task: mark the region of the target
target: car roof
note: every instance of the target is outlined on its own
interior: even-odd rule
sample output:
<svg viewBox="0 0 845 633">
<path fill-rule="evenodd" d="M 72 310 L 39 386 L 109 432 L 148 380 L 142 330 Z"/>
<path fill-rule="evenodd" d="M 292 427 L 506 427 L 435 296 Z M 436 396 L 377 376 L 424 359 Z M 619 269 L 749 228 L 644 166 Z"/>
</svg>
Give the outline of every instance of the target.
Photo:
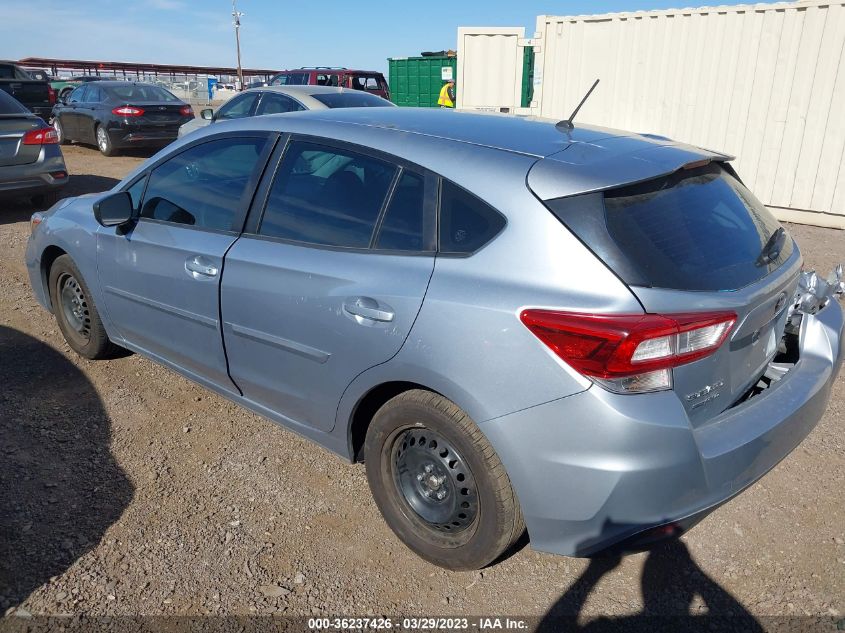
<svg viewBox="0 0 845 633">
<path fill-rule="evenodd" d="M 476 112 L 466 112 L 434 108 L 344 108 L 307 113 L 296 113 L 295 116 L 329 123 L 362 126 L 388 131 L 408 133 L 508 151 L 538 157 L 548 156 L 564 149 L 573 141 L 588 142 L 610 136 L 627 135 L 628 133 L 592 126 L 579 126 L 569 132 L 562 132 L 547 120 L 529 117 Z"/>
<path fill-rule="evenodd" d="M 329 73 L 333 72 L 340 73 L 353 73 L 379 75 L 383 75 L 380 71 L 333 67 L 303 67 L 301 68 L 289 69 L 280 71 L 275 74 L 280 74 L 294 72 L 308 72 Z"/>
<path fill-rule="evenodd" d="M 491 178 L 511 179 L 528 185 L 534 194 L 544 200 L 604 190 L 665 175 L 701 160 L 730 161 L 729 155 L 675 142 L 666 138 L 577 123 L 570 129 L 550 119 L 434 108 L 398 108 L 353 108 L 327 109 L 260 116 L 224 121 L 197 131 L 199 135 L 252 130 L 276 131 L 330 139 L 359 145 L 402 158 L 450 178 L 481 197 Z"/>
<path fill-rule="evenodd" d="M 299 101 L 305 106 L 311 110 L 319 110 L 328 109 L 329 107 L 318 99 L 314 98 L 315 95 L 328 94 L 340 94 L 344 93 L 361 94 L 361 92 L 353 89 L 339 87 L 306 85 L 279 85 L 275 86 L 262 86 L 249 89 L 239 94 L 254 92 L 258 93 L 269 92 L 284 94 L 293 98 Z"/>
<path fill-rule="evenodd" d="M 97 83 L 102 86 L 109 87 L 127 86 L 136 85 L 142 86 L 161 87 L 149 82 L 134 81 L 128 80 L 111 80 L 105 79 L 103 80 L 98 80 Z"/>
</svg>

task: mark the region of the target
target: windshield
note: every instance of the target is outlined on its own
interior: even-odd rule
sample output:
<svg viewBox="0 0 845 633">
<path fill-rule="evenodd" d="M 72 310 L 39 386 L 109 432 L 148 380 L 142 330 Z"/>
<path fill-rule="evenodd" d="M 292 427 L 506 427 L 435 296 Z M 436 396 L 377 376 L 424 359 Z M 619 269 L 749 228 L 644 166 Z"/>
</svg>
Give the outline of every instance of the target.
<svg viewBox="0 0 845 633">
<path fill-rule="evenodd" d="M 0 115 L 6 115 L 29 114 L 28 110 L 14 98 L 9 95 L 4 91 L 0 90 Z"/>
<path fill-rule="evenodd" d="M 370 94 L 357 91 L 333 93 L 324 93 L 312 94 L 311 96 L 325 105 L 329 108 L 373 107 L 389 107 L 394 105 L 393 103 L 375 95 Z"/>
<path fill-rule="evenodd" d="M 119 100 L 130 102 L 179 102 L 178 98 L 168 91 L 157 86 L 137 84 L 131 84 L 123 86 L 112 86 L 108 88 L 108 92 Z"/>
</svg>

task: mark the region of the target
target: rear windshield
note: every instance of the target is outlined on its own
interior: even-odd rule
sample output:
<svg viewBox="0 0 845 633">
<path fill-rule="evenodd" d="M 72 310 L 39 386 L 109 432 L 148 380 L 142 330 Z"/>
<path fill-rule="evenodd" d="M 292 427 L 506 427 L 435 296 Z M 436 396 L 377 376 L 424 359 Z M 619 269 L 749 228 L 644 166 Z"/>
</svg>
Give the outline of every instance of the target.
<svg viewBox="0 0 845 633">
<path fill-rule="evenodd" d="M 312 94 L 311 96 L 325 105 L 329 108 L 373 107 L 389 107 L 394 105 L 394 104 L 378 96 L 358 91 L 352 91 L 340 93 L 324 93 Z"/>
<path fill-rule="evenodd" d="M 0 115 L 30 114 L 28 110 L 14 98 L 9 95 L 4 91 L 0 90 Z"/>
<path fill-rule="evenodd" d="M 180 100 L 168 91 L 157 86 L 132 84 L 123 86 L 112 86 L 108 87 L 107 91 L 116 98 L 123 101 L 132 102 L 150 101 L 157 102 L 176 102 Z"/>
<path fill-rule="evenodd" d="M 604 193 L 548 201 L 546 205 L 628 284 L 675 289 L 709 291 L 738 289 L 757 281 L 782 265 L 793 252 L 793 242 L 773 216 L 738 179 L 717 163 L 693 170 L 683 170 L 668 176 Z"/>
</svg>

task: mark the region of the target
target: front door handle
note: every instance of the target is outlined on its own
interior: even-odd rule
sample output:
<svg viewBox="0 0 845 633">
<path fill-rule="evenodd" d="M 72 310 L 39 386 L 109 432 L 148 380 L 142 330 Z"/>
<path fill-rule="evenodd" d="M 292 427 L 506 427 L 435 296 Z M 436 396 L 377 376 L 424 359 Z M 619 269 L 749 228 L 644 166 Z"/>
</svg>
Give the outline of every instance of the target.
<svg viewBox="0 0 845 633">
<path fill-rule="evenodd" d="M 353 316 L 372 321 L 385 322 L 390 322 L 394 319 L 395 314 L 389 306 L 380 305 L 376 300 L 369 297 L 357 297 L 348 299 L 343 305 L 344 310 Z"/>
<path fill-rule="evenodd" d="M 190 275 L 196 279 L 209 278 L 213 278 L 217 276 L 219 272 L 218 267 L 207 257 L 200 255 L 193 255 L 188 258 L 185 263 L 185 269 Z"/>
</svg>

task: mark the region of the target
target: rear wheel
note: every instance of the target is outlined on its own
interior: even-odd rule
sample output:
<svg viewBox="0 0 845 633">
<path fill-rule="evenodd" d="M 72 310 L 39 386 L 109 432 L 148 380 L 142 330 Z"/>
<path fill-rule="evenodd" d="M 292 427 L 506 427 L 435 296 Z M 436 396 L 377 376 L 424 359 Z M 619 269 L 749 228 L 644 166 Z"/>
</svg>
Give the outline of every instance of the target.
<svg viewBox="0 0 845 633">
<path fill-rule="evenodd" d="M 52 121 L 52 126 L 56 131 L 58 143 L 61 145 L 66 145 L 69 141 L 65 135 L 64 130 L 59 117 L 57 115 Z"/>
<path fill-rule="evenodd" d="M 493 562 L 519 538 L 525 529 L 520 508 L 506 472 L 494 450 L 475 423 L 457 406 L 438 394 L 421 390 L 412 390 L 393 398 L 378 411 L 369 428 L 365 442 L 367 476 L 374 497 L 387 523 L 402 541 L 422 558 L 447 569 L 458 570 L 479 569 Z"/>
<path fill-rule="evenodd" d="M 112 356 L 118 348 L 109 340 L 90 291 L 76 265 L 70 256 L 62 255 L 55 260 L 50 270 L 48 283 L 52 306 L 59 328 L 71 348 L 79 354 L 89 359 L 100 359 Z"/>
<path fill-rule="evenodd" d="M 116 152 L 109 135 L 103 126 L 97 125 L 95 132 L 95 136 L 98 148 L 104 156 L 113 156 Z"/>
</svg>

